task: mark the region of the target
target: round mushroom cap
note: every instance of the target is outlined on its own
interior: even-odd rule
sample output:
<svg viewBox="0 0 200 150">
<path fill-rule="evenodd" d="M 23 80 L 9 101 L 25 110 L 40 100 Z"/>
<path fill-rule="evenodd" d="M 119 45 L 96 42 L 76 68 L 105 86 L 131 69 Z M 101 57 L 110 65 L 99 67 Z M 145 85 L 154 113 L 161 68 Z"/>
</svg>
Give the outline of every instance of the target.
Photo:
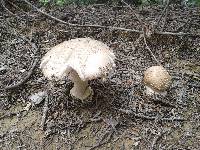
<svg viewBox="0 0 200 150">
<path fill-rule="evenodd" d="M 114 61 L 115 57 L 113 51 L 105 44 L 99 41 L 89 38 L 79 38 L 75 39 L 72 39 L 68 41 L 66 41 L 54 47 L 49 51 L 46 54 L 42 59 L 40 67 L 47 78 L 52 79 L 53 77 L 57 79 L 61 79 L 67 75 L 72 69 L 76 71 L 81 79 L 81 80 L 85 81 L 86 80 L 90 80 L 94 79 L 98 77 L 101 77 L 109 73 L 109 72 L 115 65 Z"/>
<path fill-rule="evenodd" d="M 153 66 L 149 68 L 144 72 L 144 80 L 143 80 L 145 85 L 148 87 L 150 87 L 153 91 L 158 92 L 158 93 L 163 92 L 168 89 L 171 83 L 171 77 L 164 67 L 160 66 Z"/>
</svg>

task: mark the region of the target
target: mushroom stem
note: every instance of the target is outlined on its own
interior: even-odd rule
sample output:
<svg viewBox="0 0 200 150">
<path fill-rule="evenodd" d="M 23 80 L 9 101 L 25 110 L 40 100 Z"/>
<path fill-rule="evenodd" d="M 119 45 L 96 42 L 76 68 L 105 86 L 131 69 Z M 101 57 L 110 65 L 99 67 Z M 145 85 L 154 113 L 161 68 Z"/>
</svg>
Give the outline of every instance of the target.
<svg viewBox="0 0 200 150">
<path fill-rule="evenodd" d="M 153 95 L 155 93 L 154 90 L 153 91 L 150 87 L 146 86 L 146 94 L 149 95 Z"/>
<path fill-rule="evenodd" d="M 76 98 L 81 99 L 79 100 L 83 100 L 89 97 L 93 92 L 93 91 L 88 84 L 88 83 L 87 79 L 86 81 L 81 80 L 81 79 L 76 71 L 72 70 L 69 75 L 69 79 L 74 83 L 74 87 L 70 90 L 70 94 Z"/>
<path fill-rule="evenodd" d="M 151 88 L 147 86 L 146 87 L 146 94 L 149 95 L 159 94 L 163 96 L 166 96 L 167 92 L 165 91 L 161 92 L 157 91 L 155 91 Z"/>
</svg>

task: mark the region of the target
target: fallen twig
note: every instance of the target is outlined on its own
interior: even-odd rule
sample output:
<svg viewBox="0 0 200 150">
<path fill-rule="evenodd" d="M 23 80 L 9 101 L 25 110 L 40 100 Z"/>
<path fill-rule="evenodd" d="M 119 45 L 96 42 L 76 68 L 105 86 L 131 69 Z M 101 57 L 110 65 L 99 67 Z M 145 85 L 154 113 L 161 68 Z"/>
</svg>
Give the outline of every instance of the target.
<svg viewBox="0 0 200 150">
<path fill-rule="evenodd" d="M 156 22 L 155 28 L 158 27 L 161 20 L 165 13 L 167 14 L 168 13 L 168 9 L 170 1 L 171 0 L 167 0 L 167 1 L 166 5 L 161 14 L 159 18 L 158 19 L 157 24 Z M 165 14 L 165 19 L 164 23 L 165 25 L 166 20 L 166 16 Z M 162 26 L 164 27 L 164 25 Z"/>
<path fill-rule="evenodd" d="M 32 65 L 31 69 L 29 70 L 27 74 L 23 79 L 24 80 L 22 80 L 17 83 L 13 85 L 6 86 L 4 89 L 7 90 L 12 90 L 17 88 L 27 82 L 27 81 L 30 77 L 32 75 L 33 71 L 35 68 L 38 61 L 38 59 L 35 59 L 35 60 Z"/>
<path fill-rule="evenodd" d="M 48 110 L 49 96 L 48 94 L 47 97 L 46 96 L 43 108 L 43 113 L 40 126 L 41 129 L 44 130 L 44 127 L 45 123 Z"/>
<path fill-rule="evenodd" d="M 22 18 L 9 10 L 6 6 L 4 0 L 1 0 L 1 4 L 5 10 L 9 12 L 9 13 L 19 19 L 24 19 Z M 12 4 L 15 8 L 16 4 L 15 6 L 12 2 Z M 11 3 L 11 2 L 8 1 L 8 3 Z"/>
<path fill-rule="evenodd" d="M 192 9 L 191 8 L 187 8 L 189 9 L 189 13 L 188 11 L 186 18 L 188 19 L 184 22 L 184 24 L 180 26 L 176 29 L 177 32 L 184 29 L 187 25 L 189 29 L 190 27 L 191 22 L 192 24 L 192 17 L 190 17 L 190 15 L 192 11 Z"/>
<path fill-rule="evenodd" d="M 10 0 L 6 0 L 9 4 L 13 6 L 14 8 L 19 9 L 19 10 L 27 15 L 28 15 L 28 13 L 19 7 L 11 1 Z M 22 18 L 21 17 L 21 19 L 22 19 Z"/>
<path fill-rule="evenodd" d="M 133 32 L 142 33 L 142 31 L 137 30 L 133 29 L 129 29 L 118 27 L 109 26 L 95 25 L 86 25 L 74 24 L 67 22 L 66 22 L 51 15 L 45 12 L 44 12 L 32 4 L 26 0 L 23 0 L 33 8 L 44 15 L 54 20 L 67 25 L 77 27 L 85 27 L 100 28 L 111 29 L 116 30 L 120 30 Z"/>
<path fill-rule="evenodd" d="M 161 31 L 163 31 L 165 27 L 167 21 L 168 11 L 169 13 L 168 9 L 169 11 L 168 7 L 167 7 L 165 15 L 163 24 L 161 28 Z"/>
<path fill-rule="evenodd" d="M 35 60 L 34 60 L 32 65 L 26 76 L 20 81 L 17 83 L 13 85 L 9 85 L 5 87 L 4 86 L 4 90 L 12 90 L 17 88 L 27 82 L 28 78 L 29 79 L 33 72 L 37 64 L 38 60 L 36 57 Z M 39 50 L 35 44 L 36 43 L 33 43 L 26 37 L 22 35 L 20 35 L 21 38 L 29 43 L 32 47 L 33 48 L 35 49 L 34 55 L 36 55 Z M 20 34 L 18 33 L 13 29 L 15 34 Z"/>
<path fill-rule="evenodd" d="M 164 35 L 178 36 L 200 36 L 200 34 L 184 33 L 185 32 L 168 32 L 156 31 L 155 34 Z"/>
<path fill-rule="evenodd" d="M 12 90 L 17 88 L 22 85 L 29 79 L 33 72 L 33 71 L 35 68 L 38 61 L 38 59 L 34 59 L 36 60 L 34 61 L 31 68 L 28 72 L 25 78 L 22 79 L 24 80 L 22 80 L 17 83 L 13 85 L 6 86 L 4 89 L 7 90 Z"/>
<path fill-rule="evenodd" d="M 144 23 L 143 22 L 137 13 L 133 10 L 131 6 L 123 0 L 120 1 L 125 4 L 133 13 L 134 15 L 142 26 L 144 26 Z"/>
<path fill-rule="evenodd" d="M 143 30 L 143 37 L 145 45 L 147 49 L 153 58 L 157 63 L 158 65 L 162 65 L 160 63 L 155 56 L 151 50 L 147 43 L 146 36 L 148 33 L 146 33 L 150 31 L 149 30 L 144 24 L 137 13 L 133 10 L 131 6 L 122 0 L 121 1 L 130 8 L 133 13 L 137 18 L 140 23 L 141 26 Z"/>
<path fill-rule="evenodd" d="M 145 45 L 146 48 L 149 52 L 158 65 L 162 65 L 161 64 L 155 56 L 151 50 L 147 43 L 146 37 L 146 33 L 144 31 L 143 36 L 143 38 Z"/>
<path fill-rule="evenodd" d="M 10 14 L 15 16 L 17 17 L 19 16 L 17 16 L 8 9 L 5 5 L 5 4 L 4 0 L 1 0 L 1 4 L 5 10 L 9 12 Z"/>
<path fill-rule="evenodd" d="M 24 2 L 28 4 L 33 8 L 42 14 L 54 20 L 67 25 L 75 27 L 86 27 L 97 28 L 101 28 L 115 30 L 125 31 L 129 32 L 133 32 L 141 34 L 144 32 L 139 30 L 134 29 L 124 28 L 120 27 L 110 26 L 94 25 L 86 24 L 85 25 L 75 24 L 67 22 L 64 21 L 53 16 L 48 14 L 49 13 L 44 12 L 26 0 L 23 0 Z M 161 32 L 157 31 L 153 34 L 163 35 L 167 35 L 180 36 L 188 35 L 189 36 L 200 36 L 200 34 L 185 33 L 181 32 L 176 33 L 172 32 Z"/>
</svg>

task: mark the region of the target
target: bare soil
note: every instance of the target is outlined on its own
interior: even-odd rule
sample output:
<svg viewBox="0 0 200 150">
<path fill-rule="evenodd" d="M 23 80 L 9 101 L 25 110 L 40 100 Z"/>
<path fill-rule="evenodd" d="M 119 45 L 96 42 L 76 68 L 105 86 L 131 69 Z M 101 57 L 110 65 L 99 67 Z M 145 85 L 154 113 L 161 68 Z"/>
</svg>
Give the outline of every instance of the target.
<svg viewBox="0 0 200 150">
<path fill-rule="evenodd" d="M 143 76 L 143 72 L 149 67 L 153 65 L 157 65 L 145 47 L 144 42 L 139 33 L 101 28 L 81 27 L 68 26 L 51 19 L 25 4 L 15 3 L 18 7 L 6 2 L 6 6 L 12 14 L 0 6 L 0 90 L 0 149 L 4 150 L 19 149 L 35 149 L 92 150 L 96 149 L 105 150 L 124 150 L 139 149 L 143 150 L 158 149 L 170 150 L 175 149 L 189 149 L 194 150 L 200 149 L 200 36 L 179 36 L 166 34 L 162 35 L 155 34 L 147 39 L 149 46 L 156 57 L 169 72 L 172 77 L 172 84 L 166 96 L 147 96 L 145 93 L 145 88 L 142 82 Z M 45 79 L 39 68 L 41 58 L 50 48 L 63 41 L 79 37 L 90 37 L 108 44 L 113 49 L 116 56 L 116 67 L 112 74 L 104 82 L 99 79 L 91 81 L 90 84 L 94 92 L 93 101 L 84 103 L 70 96 L 69 91 L 73 86 L 71 82 L 67 80 L 55 83 L 53 87 L 49 85 L 49 81 Z M 95 24 L 107 26 L 113 26 L 141 30 L 141 26 L 129 8 L 123 7 L 99 5 L 79 6 L 70 5 L 61 7 L 55 6 L 42 6 L 36 5 L 42 10 L 50 14 L 67 22 L 78 24 Z M 165 25 L 163 18 L 156 30 L 160 31 L 181 32 L 196 34 L 200 34 L 200 15 L 199 8 L 188 8 L 184 6 L 176 5 L 170 5 Z M 147 6 L 134 8 L 146 25 L 152 25 L 157 21 L 164 7 L 165 6 Z M 48 91 L 48 107 L 45 121 L 43 116 L 45 100 L 36 105 L 30 100 L 30 96 L 40 91 Z M 5 86 L 17 84 L 25 79 L 32 68 L 33 70 L 30 77 L 19 86 L 5 90 Z M 31 68 L 36 61 L 36 67 Z M 44 125 L 41 125 L 43 120 Z"/>
</svg>

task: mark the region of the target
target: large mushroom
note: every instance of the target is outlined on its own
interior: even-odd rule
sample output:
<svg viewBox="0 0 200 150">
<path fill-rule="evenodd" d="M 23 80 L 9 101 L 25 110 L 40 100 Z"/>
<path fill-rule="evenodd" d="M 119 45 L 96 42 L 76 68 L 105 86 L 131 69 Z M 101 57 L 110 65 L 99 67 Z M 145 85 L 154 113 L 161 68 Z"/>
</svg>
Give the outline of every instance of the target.
<svg viewBox="0 0 200 150">
<path fill-rule="evenodd" d="M 146 91 L 147 95 L 158 94 L 165 95 L 166 93 L 166 91 L 169 87 L 171 83 L 171 77 L 165 68 L 161 66 L 153 66 L 149 68 L 144 72 L 144 77 L 143 81 L 146 86 Z"/>
<path fill-rule="evenodd" d="M 54 47 L 49 51 L 46 54 L 42 59 L 40 67 L 45 77 L 49 79 L 61 79 L 67 76 L 74 84 L 74 87 L 70 90 L 70 94 L 76 98 L 83 100 L 87 98 L 92 95 L 93 91 L 88 84 L 88 80 L 91 80 L 100 77 L 104 78 L 115 65 L 114 61 L 115 57 L 111 49 L 105 44 L 99 41 L 89 38 L 76 38 L 78 39 L 73 39 L 64 42 Z"/>
</svg>

